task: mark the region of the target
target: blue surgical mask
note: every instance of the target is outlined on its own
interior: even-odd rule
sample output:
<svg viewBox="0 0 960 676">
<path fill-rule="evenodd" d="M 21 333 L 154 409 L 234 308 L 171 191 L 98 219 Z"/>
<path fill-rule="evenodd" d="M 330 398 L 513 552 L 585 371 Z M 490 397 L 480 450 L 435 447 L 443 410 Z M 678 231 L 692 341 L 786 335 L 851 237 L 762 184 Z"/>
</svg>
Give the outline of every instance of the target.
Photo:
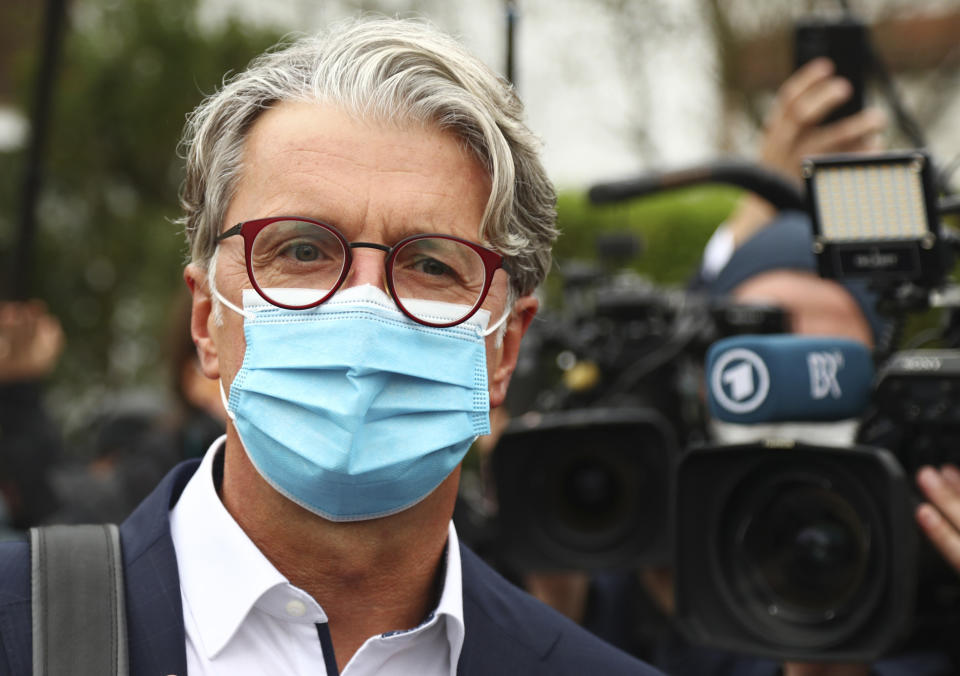
<svg viewBox="0 0 960 676">
<path fill-rule="evenodd" d="M 445 328 L 423 326 L 402 315 L 388 295 L 371 285 L 344 289 L 320 306 L 307 310 L 285 310 L 264 302 L 253 290 L 244 290 L 242 310 L 212 291 L 224 304 L 243 315 L 246 349 L 242 366 L 232 382 L 226 407 L 253 466 L 277 491 L 312 512 L 334 521 L 371 519 L 403 511 L 425 498 L 454 470 L 478 435 L 489 433 L 489 404 L 484 336 L 490 313 L 482 310 L 464 324 Z M 438 321 L 461 312 L 444 303 L 428 303 Z M 296 289 L 281 292 L 296 295 Z"/>
</svg>

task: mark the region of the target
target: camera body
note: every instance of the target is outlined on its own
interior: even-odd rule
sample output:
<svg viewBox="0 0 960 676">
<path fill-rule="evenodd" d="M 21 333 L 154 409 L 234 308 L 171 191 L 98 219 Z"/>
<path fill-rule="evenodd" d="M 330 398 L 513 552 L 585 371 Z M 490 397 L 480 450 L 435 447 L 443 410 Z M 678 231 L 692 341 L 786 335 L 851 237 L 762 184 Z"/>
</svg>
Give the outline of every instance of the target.
<svg viewBox="0 0 960 676">
<path fill-rule="evenodd" d="M 955 393 L 960 386 L 960 351 L 948 350 L 900 350 L 881 363 L 876 378 L 834 379 L 846 392 L 856 380 L 872 385 L 855 439 L 841 446 L 803 444 L 792 439 L 768 438 L 758 443 L 692 448 L 680 457 L 675 474 L 674 515 L 678 620 L 691 641 L 728 650 L 798 661 L 871 661 L 899 647 L 934 652 L 956 660 L 960 655 L 952 638 L 960 611 L 960 578 L 915 526 L 912 512 L 919 498 L 911 482 L 918 467 L 960 461 L 960 426 Z M 810 385 L 803 378 L 771 368 L 770 380 L 788 384 L 778 394 L 809 391 Z M 734 339 L 715 344 L 717 364 L 723 365 L 722 355 L 744 351 Z M 815 415 L 816 409 L 808 402 L 792 407 Z M 739 411 L 735 415 L 745 424 L 756 411 Z M 848 401 L 861 399 L 855 390 Z M 730 421 L 731 412 L 717 414 Z"/>
<path fill-rule="evenodd" d="M 913 523 L 913 508 L 919 498 L 911 479 L 920 466 L 960 460 L 960 411 L 955 400 L 960 387 L 960 353 L 952 349 L 896 351 L 896 338 L 875 350 L 877 378 L 865 380 L 871 391 L 856 416 L 860 423 L 853 442 L 838 447 L 806 445 L 782 440 L 751 445 L 693 449 L 677 464 L 675 500 L 677 604 L 681 625 L 693 641 L 735 651 L 797 661 L 870 661 L 902 646 L 956 658 L 960 655 L 951 636 L 960 613 L 960 579 Z M 822 278 L 866 281 L 876 295 L 878 311 L 887 316 L 887 341 L 909 312 L 928 309 L 935 298 L 950 298 L 948 276 L 954 261 L 955 238 L 940 223 L 929 156 L 918 150 L 867 156 L 845 155 L 809 158 L 804 165 L 813 230 L 813 249 Z M 803 380 L 785 373 L 782 383 L 804 391 Z"/>
<path fill-rule="evenodd" d="M 960 464 L 960 416 L 957 393 L 960 388 L 960 351 L 953 349 L 922 349 L 897 351 L 879 368 L 873 402 L 858 431 L 857 442 L 889 449 L 910 477 L 921 467 L 927 465 L 937 467 L 945 463 Z M 954 645 L 950 638 L 960 615 L 960 577 L 926 538 L 920 538 L 918 553 L 917 607 L 914 618 L 917 633 L 923 633 L 933 641 L 950 646 Z"/>
</svg>

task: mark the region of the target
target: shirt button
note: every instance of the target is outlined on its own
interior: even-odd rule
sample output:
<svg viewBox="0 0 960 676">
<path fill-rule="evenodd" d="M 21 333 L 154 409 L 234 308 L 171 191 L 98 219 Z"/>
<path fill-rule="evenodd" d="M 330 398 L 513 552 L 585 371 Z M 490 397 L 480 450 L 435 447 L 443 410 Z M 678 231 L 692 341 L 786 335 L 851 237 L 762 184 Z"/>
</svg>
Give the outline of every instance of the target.
<svg viewBox="0 0 960 676">
<path fill-rule="evenodd" d="M 306 611 L 306 607 L 304 603 L 298 600 L 291 600 L 286 605 L 285 609 L 288 615 L 295 617 L 301 617 L 305 615 Z"/>
</svg>

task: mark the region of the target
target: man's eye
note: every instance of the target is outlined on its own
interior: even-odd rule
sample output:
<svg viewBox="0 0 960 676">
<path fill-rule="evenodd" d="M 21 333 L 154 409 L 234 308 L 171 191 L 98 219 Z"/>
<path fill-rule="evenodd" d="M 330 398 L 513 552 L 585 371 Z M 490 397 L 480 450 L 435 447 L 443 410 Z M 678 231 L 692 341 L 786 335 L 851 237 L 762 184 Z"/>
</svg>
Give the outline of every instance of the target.
<svg viewBox="0 0 960 676">
<path fill-rule="evenodd" d="M 307 244 L 299 244 L 294 246 L 293 251 L 294 256 L 298 261 L 309 262 L 317 260 L 320 254 L 318 248 L 315 246 Z"/>
<path fill-rule="evenodd" d="M 419 260 L 415 268 L 419 271 L 426 274 L 434 276 L 449 275 L 453 272 L 449 266 L 433 258 L 426 258 Z"/>
<path fill-rule="evenodd" d="M 315 243 L 307 241 L 295 241 L 286 243 L 276 250 L 278 260 L 283 259 L 288 260 L 292 259 L 298 262 L 315 262 L 319 260 L 327 258 L 322 248 Z"/>
</svg>

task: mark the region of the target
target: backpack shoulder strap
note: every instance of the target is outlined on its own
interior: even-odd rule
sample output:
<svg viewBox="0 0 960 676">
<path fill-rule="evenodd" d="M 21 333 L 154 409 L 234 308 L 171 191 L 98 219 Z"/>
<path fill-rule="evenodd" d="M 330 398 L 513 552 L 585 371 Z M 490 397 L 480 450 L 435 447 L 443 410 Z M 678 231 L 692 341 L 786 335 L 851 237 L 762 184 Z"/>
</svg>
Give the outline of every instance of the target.
<svg viewBox="0 0 960 676">
<path fill-rule="evenodd" d="M 118 528 L 112 524 L 70 526 L 48 526 L 30 529 L 33 649 L 33 676 L 128 676 L 126 620 L 124 598 L 123 568 Z"/>
</svg>

